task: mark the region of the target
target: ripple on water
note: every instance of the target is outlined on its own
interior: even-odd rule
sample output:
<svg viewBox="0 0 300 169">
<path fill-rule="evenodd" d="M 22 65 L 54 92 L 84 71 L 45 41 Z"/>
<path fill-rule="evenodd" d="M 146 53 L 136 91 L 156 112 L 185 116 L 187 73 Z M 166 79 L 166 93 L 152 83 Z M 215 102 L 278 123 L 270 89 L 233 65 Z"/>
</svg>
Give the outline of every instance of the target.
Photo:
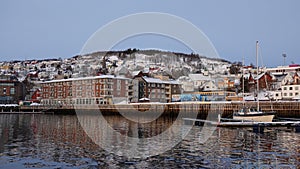
<svg viewBox="0 0 300 169">
<path fill-rule="evenodd" d="M 178 168 L 277 168 L 295 168 L 299 166 L 300 156 L 300 135 L 291 131 L 277 130 L 269 130 L 263 134 L 256 134 L 247 129 L 217 128 L 205 143 L 201 142 L 203 135 L 201 132 L 202 127 L 193 127 L 188 136 L 173 148 L 159 155 L 142 159 L 129 159 L 125 157 L 115 155 L 102 149 L 90 140 L 78 122 L 76 116 L 40 115 L 36 115 L 33 119 L 31 115 L 27 115 L 26 121 L 22 121 L 23 126 L 13 125 L 20 121 L 15 114 L 9 121 L 0 114 L 1 130 L 7 130 L 6 135 L 2 138 L 0 146 L 1 153 L 0 160 L 0 168 L 71 168 Z M 143 131 L 148 138 L 152 131 L 155 135 L 161 132 L 161 126 L 169 126 L 170 120 L 157 120 L 157 126 L 151 126 L 143 125 Z M 157 145 L 150 145 L 143 143 L 137 145 L 139 150 L 145 152 L 150 149 L 155 150 L 157 147 L 162 146 L 165 140 L 157 140 Z M 109 122 L 117 127 L 119 122 L 124 126 L 129 126 L 126 121 L 120 121 L 112 116 L 106 118 L 111 118 Z M 122 127 L 117 130 L 133 134 L 136 130 L 128 127 Z M 113 146 L 117 149 L 121 146 L 116 143 L 113 137 L 107 137 Z M 35 120 L 36 125 L 34 129 L 31 126 L 32 120 Z"/>
</svg>

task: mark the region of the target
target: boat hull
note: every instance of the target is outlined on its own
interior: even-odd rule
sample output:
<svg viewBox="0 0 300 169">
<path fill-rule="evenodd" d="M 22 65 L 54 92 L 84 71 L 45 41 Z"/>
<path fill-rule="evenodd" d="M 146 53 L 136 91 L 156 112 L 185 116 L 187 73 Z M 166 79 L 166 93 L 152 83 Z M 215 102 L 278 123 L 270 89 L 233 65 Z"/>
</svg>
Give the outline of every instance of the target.
<svg viewBox="0 0 300 169">
<path fill-rule="evenodd" d="M 253 114 L 249 115 L 233 115 L 233 119 L 238 120 L 252 121 L 261 122 L 272 122 L 275 115 L 274 113 L 267 113 L 265 114 L 261 114 L 257 115 Z"/>
</svg>

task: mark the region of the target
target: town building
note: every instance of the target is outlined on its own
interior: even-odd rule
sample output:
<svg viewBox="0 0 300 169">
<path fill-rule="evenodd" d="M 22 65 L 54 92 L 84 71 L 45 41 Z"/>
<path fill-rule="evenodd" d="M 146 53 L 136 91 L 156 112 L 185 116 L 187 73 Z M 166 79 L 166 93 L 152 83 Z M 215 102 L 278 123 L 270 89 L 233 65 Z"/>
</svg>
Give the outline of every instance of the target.
<svg viewBox="0 0 300 169">
<path fill-rule="evenodd" d="M 289 75 L 293 78 L 288 80 L 290 81 L 287 81 L 284 85 L 283 84 L 281 88 L 282 92 L 282 98 L 287 100 L 292 99 L 299 98 L 300 90 L 300 76 L 298 72 L 295 72 L 294 75 Z"/>
<path fill-rule="evenodd" d="M 282 86 L 282 98 L 286 100 L 289 100 L 299 96 L 300 92 L 300 84 L 296 84 L 298 85 L 286 85 Z"/>
<path fill-rule="evenodd" d="M 212 81 L 212 78 L 208 76 L 201 74 L 190 74 L 188 75 L 191 80 L 192 80 L 194 88 L 194 91 L 199 91 L 199 87 L 200 89 L 202 85 L 207 82 Z"/>
<path fill-rule="evenodd" d="M 128 102 L 128 84 L 130 79 L 125 78 L 111 75 L 104 75 L 100 76 L 76 78 L 56 80 L 41 82 L 42 94 L 42 104 L 49 105 L 59 106 L 70 105 L 88 105 L 95 104 L 99 105 L 112 104 L 116 104 L 122 102 Z"/>
<path fill-rule="evenodd" d="M 265 72 L 263 73 L 262 73 L 258 75 L 257 75 L 254 79 L 251 75 L 248 81 L 249 85 L 249 88 L 250 92 L 256 92 L 257 90 L 257 83 L 259 84 L 259 88 L 260 92 L 262 90 L 274 90 L 273 86 L 274 88 L 275 77 L 273 77 L 270 73 L 266 72 Z"/>
<path fill-rule="evenodd" d="M 24 100 L 25 95 L 24 90 L 24 85 L 20 82 L 18 80 L 15 76 L 9 75 L 0 75 L 0 104 L 13 104 L 11 103 L 17 104 L 20 102 L 18 101 Z"/>
<path fill-rule="evenodd" d="M 162 80 L 157 78 L 153 78 L 145 76 L 137 76 L 133 79 L 138 81 L 138 99 L 134 101 L 144 101 L 146 100 L 152 102 L 171 102 L 172 99 L 172 95 L 177 94 L 181 94 L 181 85 L 179 82 L 172 80 Z"/>
</svg>

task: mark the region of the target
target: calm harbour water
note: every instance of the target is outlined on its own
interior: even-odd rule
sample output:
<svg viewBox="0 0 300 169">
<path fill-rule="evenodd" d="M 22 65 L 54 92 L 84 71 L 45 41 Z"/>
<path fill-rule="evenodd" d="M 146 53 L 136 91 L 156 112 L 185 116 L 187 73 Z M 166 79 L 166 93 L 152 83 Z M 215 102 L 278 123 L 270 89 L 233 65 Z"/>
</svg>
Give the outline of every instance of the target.
<svg viewBox="0 0 300 169">
<path fill-rule="evenodd" d="M 173 148 L 159 155 L 153 156 L 143 159 L 129 159 L 106 151 L 93 142 L 87 135 L 80 125 L 76 115 L 53 115 L 31 114 L 0 114 L 0 168 L 10 169 L 19 168 L 300 168 L 300 134 L 286 128 L 276 128 L 268 129 L 265 133 L 261 134 L 253 133 L 251 129 L 217 128 L 209 139 L 204 143 L 200 142 L 201 132 L 201 127 L 197 126 L 193 127 L 187 136 L 178 144 Z M 150 125 L 135 126 L 119 116 L 107 116 L 106 118 L 115 130 L 130 136 L 135 132 L 130 130 L 136 127 L 142 128 L 139 137 L 150 137 L 160 133 L 171 125 L 174 120 L 163 116 Z M 107 137 L 109 142 L 114 143 L 113 137 Z"/>
</svg>

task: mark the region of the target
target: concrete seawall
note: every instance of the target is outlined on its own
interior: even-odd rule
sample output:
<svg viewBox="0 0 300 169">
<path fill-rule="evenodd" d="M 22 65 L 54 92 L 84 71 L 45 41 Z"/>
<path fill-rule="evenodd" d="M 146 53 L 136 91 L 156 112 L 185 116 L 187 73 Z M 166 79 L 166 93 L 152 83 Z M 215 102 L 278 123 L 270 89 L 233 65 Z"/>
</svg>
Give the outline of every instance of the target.
<svg viewBox="0 0 300 169">
<path fill-rule="evenodd" d="M 246 103 L 238 102 L 179 102 L 177 103 L 138 103 L 130 104 L 108 105 L 87 105 L 65 106 L 24 106 L 20 107 L 20 111 L 32 112 L 33 111 L 53 112 L 58 114 L 62 114 L 71 113 L 71 114 L 76 113 L 76 110 L 84 111 L 88 112 L 90 111 L 102 113 L 107 115 L 111 114 L 115 114 L 121 111 L 124 112 L 136 112 L 134 113 L 143 112 L 148 112 L 150 113 L 154 111 L 157 112 L 157 111 L 164 112 L 164 114 L 178 114 L 179 112 L 184 113 L 198 113 L 198 118 L 205 118 L 208 113 L 213 113 L 217 112 L 223 115 L 221 117 L 230 117 L 234 111 L 236 111 L 243 107 L 243 105 L 250 107 L 256 107 L 257 102 L 244 102 Z M 282 101 L 278 102 L 260 102 L 260 106 L 261 110 L 266 111 L 276 111 L 278 117 L 300 118 L 300 102 L 285 102 Z"/>
</svg>

